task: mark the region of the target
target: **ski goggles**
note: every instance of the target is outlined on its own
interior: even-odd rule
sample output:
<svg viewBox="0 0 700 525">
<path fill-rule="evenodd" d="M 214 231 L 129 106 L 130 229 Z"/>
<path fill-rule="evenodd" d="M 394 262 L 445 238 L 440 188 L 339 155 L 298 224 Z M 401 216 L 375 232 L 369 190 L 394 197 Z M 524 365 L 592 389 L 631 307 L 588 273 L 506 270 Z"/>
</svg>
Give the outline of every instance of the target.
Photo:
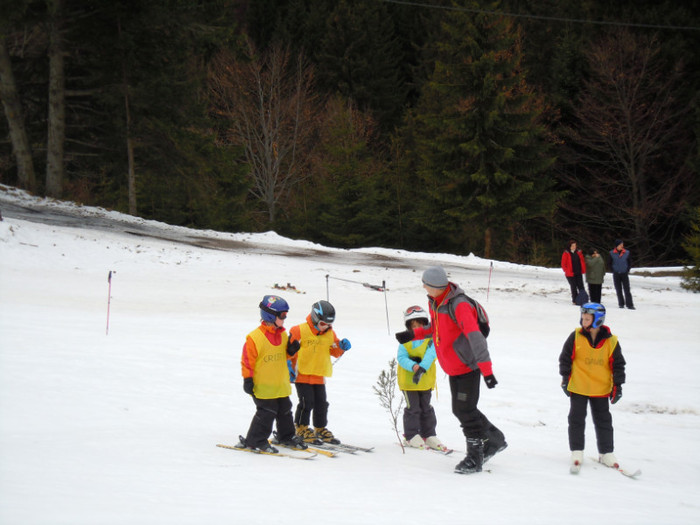
<svg viewBox="0 0 700 525">
<path fill-rule="evenodd" d="M 581 313 L 584 314 L 591 314 L 595 315 L 599 310 L 595 308 L 591 307 L 583 307 L 582 305 L 581 309 Z"/>
<path fill-rule="evenodd" d="M 318 327 L 320 328 L 324 328 L 328 327 L 328 328 L 332 327 L 332 323 L 328 323 L 324 321 L 319 320 L 318 323 Z"/>
<path fill-rule="evenodd" d="M 419 306 L 412 306 L 408 308 L 407 308 L 405 312 L 405 314 L 410 314 L 418 312 L 423 312 L 423 309 Z"/>
<path fill-rule="evenodd" d="M 267 313 L 268 313 L 278 318 L 283 320 L 287 318 L 287 311 L 278 312 L 268 307 L 262 303 L 260 303 L 258 307 Z"/>
</svg>

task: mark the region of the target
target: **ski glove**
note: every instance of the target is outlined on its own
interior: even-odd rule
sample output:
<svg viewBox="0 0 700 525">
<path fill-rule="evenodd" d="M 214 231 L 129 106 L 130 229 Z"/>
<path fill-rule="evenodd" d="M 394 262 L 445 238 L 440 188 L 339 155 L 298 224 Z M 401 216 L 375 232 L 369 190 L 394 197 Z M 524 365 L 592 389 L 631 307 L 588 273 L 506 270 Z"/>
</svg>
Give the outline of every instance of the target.
<svg viewBox="0 0 700 525">
<path fill-rule="evenodd" d="M 612 390 L 610 394 L 610 399 L 612 404 L 614 404 L 619 401 L 622 396 L 622 389 L 621 385 L 614 385 Z"/>
<path fill-rule="evenodd" d="M 418 384 L 421 378 L 426 371 L 423 367 L 419 367 L 415 372 L 413 376 L 412 380 L 414 384 Z"/>
<path fill-rule="evenodd" d="M 486 384 L 487 388 L 491 389 L 495 387 L 498 383 L 498 382 L 493 374 L 483 377 Z"/>
<path fill-rule="evenodd" d="M 350 349 L 351 348 L 351 344 L 350 341 L 346 338 L 345 338 L 340 341 L 339 342 L 338 346 L 344 351 L 346 351 Z"/>
<path fill-rule="evenodd" d="M 244 378 L 243 387 L 244 392 L 252 396 L 253 394 L 254 386 L 254 382 L 252 377 L 246 377 L 248 378 Z"/>
<path fill-rule="evenodd" d="M 407 330 L 405 331 L 396 333 L 395 336 L 398 342 L 402 344 L 406 343 L 412 340 L 413 340 L 414 336 L 413 330 Z"/>
<path fill-rule="evenodd" d="M 292 341 L 288 341 L 287 351 L 288 355 L 293 356 L 297 353 L 300 348 L 300 341 L 296 340 Z"/>
<path fill-rule="evenodd" d="M 571 397 L 571 394 L 568 390 L 568 386 L 569 380 L 568 378 L 562 377 L 562 380 L 561 387 L 564 393 L 567 397 Z"/>
</svg>

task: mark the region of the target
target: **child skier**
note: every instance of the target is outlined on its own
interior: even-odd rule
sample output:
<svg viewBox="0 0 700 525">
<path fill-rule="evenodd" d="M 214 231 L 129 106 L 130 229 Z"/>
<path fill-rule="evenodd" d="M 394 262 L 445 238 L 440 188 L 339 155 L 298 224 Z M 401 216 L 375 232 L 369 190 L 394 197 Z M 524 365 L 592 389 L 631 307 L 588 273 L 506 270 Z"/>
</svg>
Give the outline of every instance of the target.
<svg viewBox="0 0 700 525">
<path fill-rule="evenodd" d="M 578 472 L 583 461 L 583 455 L 585 435 L 585 420 L 589 403 L 595 428 L 600 462 L 610 467 L 619 467 L 614 453 L 612 417 L 609 408 L 609 399 L 614 405 L 622 396 L 622 385 L 625 381 L 625 362 L 617 337 L 611 333 L 610 328 L 604 325 L 606 311 L 604 305 L 597 303 L 586 303 L 581 308 L 580 328 L 576 329 L 566 341 L 559 357 L 559 371 L 562 378 L 562 388 L 565 394 L 570 397 L 570 411 L 568 417 L 568 434 L 571 453 L 571 472 Z"/>
<path fill-rule="evenodd" d="M 436 426 L 437 422 L 435 412 L 431 404 L 431 395 L 436 383 L 436 353 L 431 336 L 424 339 L 413 340 L 399 345 L 397 356 L 399 367 L 397 371 L 397 377 L 399 388 L 403 393 L 406 403 L 403 414 L 405 444 L 411 447 L 422 448 L 426 445 L 430 448 L 445 451 L 445 447 L 436 436 Z M 428 314 L 419 306 L 412 306 L 404 311 L 404 321 L 407 329 L 412 330 L 419 327 L 426 327 L 430 323 Z"/>
<path fill-rule="evenodd" d="M 297 436 L 306 441 L 311 442 L 318 440 L 334 444 L 341 443 L 327 427 L 328 406 L 325 382 L 325 378 L 332 376 L 331 356 L 340 357 L 352 347 L 348 339 L 339 340 L 332 328 L 335 317 L 335 308 L 327 301 L 321 300 L 312 305 L 311 313 L 306 317 L 306 322 L 291 328 L 289 337 L 291 344 L 300 345 L 298 353 L 291 357 L 290 364 L 299 400 L 295 413 L 294 420 Z M 312 411 L 314 430 L 309 429 Z"/>
<path fill-rule="evenodd" d="M 287 302 L 279 296 L 265 295 L 259 306 L 262 320 L 260 326 L 247 335 L 242 354 L 241 363 L 245 392 L 251 395 L 256 406 L 256 411 L 246 437 L 241 440 L 240 447 L 268 453 L 278 453 L 277 449 L 269 444 L 268 439 L 276 421 L 278 442 L 283 445 L 303 449 L 308 448 L 295 434 L 292 412 L 291 388 L 287 366 L 287 358 L 294 355 L 299 349 L 299 342 L 290 343 L 283 325 L 289 310 Z"/>
</svg>

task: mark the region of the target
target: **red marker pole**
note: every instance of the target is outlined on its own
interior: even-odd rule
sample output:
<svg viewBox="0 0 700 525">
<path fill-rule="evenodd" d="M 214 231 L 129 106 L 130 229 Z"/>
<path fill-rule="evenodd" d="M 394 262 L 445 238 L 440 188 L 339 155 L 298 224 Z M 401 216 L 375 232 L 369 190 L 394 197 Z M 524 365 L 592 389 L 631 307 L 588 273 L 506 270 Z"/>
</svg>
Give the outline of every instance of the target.
<svg viewBox="0 0 700 525">
<path fill-rule="evenodd" d="M 108 276 L 108 297 L 107 314 L 106 335 L 108 335 L 109 327 L 110 306 L 111 302 L 111 288 L 112 274 L 117 272 L 115 272 L 109 271 Z"/>
</svg>

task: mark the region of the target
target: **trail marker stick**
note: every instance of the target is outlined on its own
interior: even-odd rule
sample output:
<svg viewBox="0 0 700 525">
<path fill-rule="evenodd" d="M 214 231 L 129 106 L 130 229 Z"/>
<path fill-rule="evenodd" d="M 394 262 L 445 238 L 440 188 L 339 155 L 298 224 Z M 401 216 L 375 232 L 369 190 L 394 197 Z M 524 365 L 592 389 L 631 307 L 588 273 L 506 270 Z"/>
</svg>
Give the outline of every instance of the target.
<svg viewBox="0 0 700 525">
<path fill-rule="evenodd" d="M 109 329 L 110 306 L 111 304 L 111 296 L 112 274 L 116 273 L 116 271 L 109 271 L 108 276 L 108 297 L 107 312 L 106 335 L 108 335 Z"/>
<path fill-rule="evenodd" d="M 391 335 L 389 320 L 388 304 L 387 297 L 386 283 L 384 279 L 382 282 L 383 293 L 384 291 L 385 305 L 386 312 L 387 326 L 388 334 Z"/>
<path fill-rule="evenodd" d="M 488 301 L 490 289 L 491 276 L 493 268 L 493 261 L 491 261 L 490 266 L 489 276 L 488 280 L 487 295 L 487 301 Z"/>
</svg>

